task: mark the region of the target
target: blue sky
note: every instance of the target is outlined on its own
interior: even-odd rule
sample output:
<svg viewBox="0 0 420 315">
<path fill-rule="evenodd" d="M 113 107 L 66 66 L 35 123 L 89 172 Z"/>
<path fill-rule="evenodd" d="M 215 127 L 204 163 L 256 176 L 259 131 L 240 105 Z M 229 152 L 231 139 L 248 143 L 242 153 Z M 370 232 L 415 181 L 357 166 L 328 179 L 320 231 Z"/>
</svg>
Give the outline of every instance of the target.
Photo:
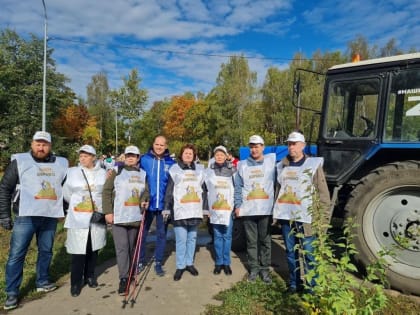
<svg viewBox="0 0 420 315">
<path fill-rule="evenodd" d="M 142 81 L 141 87 L 148 89 L 151 102 L 189 91 L 195 92 L 200 91 L 207 92 L 214 86 L 221 64 L 228 61 L 228 55 L 241 54 L 249 57 L 250 69 L 257 72 L 259 85 L 263 82 L 268 67 L 275 66 L 284 69 L 294 54 L 299 51 L 310 57 L 319 48 L 322 52 L 339 50 L 346 53 L 347 43 L 361 33 L 371 45 L 375 44 L 381 47 L 392 38 L 396 39 L 399 47 L 405 50 L 412 48 L 420 51 L 420 2 L 411 0 L 362 0 L 344 1 L 322 0 L 315 1 L 281 0 L 217 0 L 211 1 L 187 0 L 45 0 L 48 19 L 48 46 L 54 48 L 53 56 L 57 63 L 57 69 L 71 79 L 70 87 L 79 95 L 86 97 L 86 87 L 95 73 L 106 71 L 111 89 L 118 88 L 123 84 L 121 78 L 128 75 L 132 68 L 138 68 Z M 13 29 L 23 36 L 33 33 L 43 38 L 44 24 L 44 14 L 42 0 L 1 0 L 0 26 Z"/>
</svg>

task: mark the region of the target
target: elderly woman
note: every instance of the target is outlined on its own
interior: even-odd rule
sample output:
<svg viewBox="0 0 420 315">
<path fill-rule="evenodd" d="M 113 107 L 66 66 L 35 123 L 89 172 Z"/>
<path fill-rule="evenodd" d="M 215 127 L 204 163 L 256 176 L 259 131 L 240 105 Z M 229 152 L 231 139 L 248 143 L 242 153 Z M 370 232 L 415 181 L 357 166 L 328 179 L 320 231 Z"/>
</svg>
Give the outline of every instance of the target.
<svg viewBox="0 0 420 315">
<path fill-rule="evenodd" d="M 215 267 L 213 273 L 216 275 L 221 273 L 222 269 L 226 275 L 231 275 L 232 271 L 230 266 L 231 262 L 231 258 L 230 253 L 231 249 L 232 237 L 234 190 L 233 175 L 237 169 L 227 160 L 228 154 L 227 149 L 223 146 L 217 146 L 214 150 L 214 158 L 209 162 L 209 166 L 205 173 L 205 181 L 208 193 L 208 198 L 210 218 L 210 222 L 213 228 L 215 259 Z"/>
<path fill-rule="evenodd" d="M 174 275 L 174 281 L 180 280 L 185 270 L 189 271 L 194 276 L 198 276 L 198 272 L 194 265 L 194 258 L 198 226 L 202 220 L 203 214 L 203 205 L 207 204 L 207 197 L 204 188 L 204 170 L 202 166 L 195 163 L 197 156 L 197 150 L 193 144 L 186 144 L 181 148 L 178 163 L 173 165 L 169 170 L 170 177 L 169 178 L 165 195 L 165 212 L 164 216 L 167 216 L 169 211 L 173 221 L 176 243 L 176 271 Z"/>
<path fill-rule="evenodd" d="M 106 244 L 106 228 L 105 224 L 90 223 L 93 211 L 102 212 L 102 191 L 106 178 L 106 171 L 96 161 L 96 151 L 91 145 L 84 145 L 78 150 L 79 156 L 79 166 L 73 167 L 68 170 L 65 182 L 63 186 L 63 191 L 64 199 L 68 202 L 69 206 L 64 226 L 67 230 L 67 239 L 65 244 L 68 253 L 72 255 L 71 264 L 71 294 L 74 298 L 79 295 L 83 284 L 87 284 L 90 288 L 96 288 L 98 284 L 94 273 L 99 249 L 103 248 Z"/>
<path fill-rule="evenodd" d="M 103 191 L 103 209 L 107 223 L 112 224 L 112 229 L 119 275 L 119 282 L 118 295 L 125 295 L 130 282 L 130 275 L 133 276 L 133 270 L 130 271 L 130 267 L 136 266 L 135 261 L 138 257 L 134 257 L 136 244 L 140 223 L 142 219 L 141 209 L 145 209 L 148 205 L 149 193 L 148 185 L 146 181 L 146 173 L 138 167 L 140 152 L 137 146 L 127 146 L 124 152 L 124 164 L 113 169 L 105 184 Z"/>
</svg>

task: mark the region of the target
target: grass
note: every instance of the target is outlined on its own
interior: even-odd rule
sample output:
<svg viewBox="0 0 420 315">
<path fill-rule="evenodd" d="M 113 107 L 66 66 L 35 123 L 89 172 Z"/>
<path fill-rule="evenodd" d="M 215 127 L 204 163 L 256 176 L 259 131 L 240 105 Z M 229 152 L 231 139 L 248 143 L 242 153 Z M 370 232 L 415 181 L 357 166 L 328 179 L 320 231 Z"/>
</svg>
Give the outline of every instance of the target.
<svg viewBox="0 0 420 315">
<path fill-rule="evenodd" d="M 215 296 L 215 299 L 222 301 L 222 305 L 206 305 L 205 315 L 224 315 L 253 314 L 257 315 L 280 314 L 303 314 L 303 308 L 300 304 L 301 301 L 297 295 L 290 295 L 286 293 L 286 287 L 284 282 L 279 276 L 273 276 L 273 284 L 267 285 L 259 279 L 255 283 L 250 283 L 244 280 L 236 284 L 230 289 L 222 291 Z"/>
<path fill-rule="evenodd" d="M 286 286 L 282 278 L 275 273 L 273 275 L 273 283 L 269 286 L 258 280 L 254 283 L 249 283 L 245 280 L 239 282 L 230 289 L 218 293 L 215 298 L 221 302 L 221 305 L 206 305 L 205 315 L 237 315 L 248 314 L 257 315 L 280 314 L 305 314 L 300 296 L 295 294 L 291 295 L 286 292 Z M 64 245 L 66 234 L 62 221 L 58 225 L 54 248 L 54 254 L 51 266 L 51 280 L 56 282 L 59 285 L 69 281 L 70 259 L 71 255 L 67 254 Z M 25 260 L 23 282 L 21 288 L 20 298 L 27 301 L 41 296 L 44 293 L 37 293 L 35 289 L 35 273 L 37 252 L 35 240 L 33 240 Z M 409 297 L 402 295 L 397 296 L 389 296 L 389 302 L 385 310 L 377 315 L 392 315 L 399 314 L 410 315 L 419 314 L 418 310 L 420 305 Z M 6 297 L 4 291 L 5 287 L 4 276 L 5 265 L 8 257 L 9 244 L 11 233 L 0 228 L 0 304 L 3 305 Z M 99 255 L 98 264 L 114 257 L 114 247 L 112 237 L 110 233 L 107 234 L 107 246 L 101 250 Z"/>
<path fill-rule="evenodd" d="M 216 294 L 215 299 L 221 301 L 221 305 L 206 305 L 204 315 L 274 315 L 278 314 L 291 315 L 302 315 L 306 314 L 301 297 L 296 294 L 288 294 L 285 283 L 277 274 L 273 274 L 273 284 L 267 285 L 258 279 L 255 283 L 249 283 L 245 280 L 239 282 L 229 289 Z M 414 315 L 419 314 L 419 309 L 420 305 L 408 296 L 398 295 L 400 296 L 388 296 L 388 306 L 381 312 L 375 314 L 378 315 L 395 315 L 399 314 L 410 315 Z M 359 314 L 364 314 L 361 309 Z"/>
<path fill-rule="evenodd" d="M 66 237 L 66 232 L 63 226 L 64 222 L 59 222 L 57 229 L 54 245 L 53 253 L 53 257 L 50 270 L 51 281 L 55 282 L 59 285 L 68 281 L 70 268 L 70 261 L 71 255 L 67 253 L 64 245 Z M 37 250 L 35 238 L 32 241 L 25 260 L 23 275 L 23 281 L 20 290 L 20 299 L 27 300 L 33 299 L 42 295 L 44 293 L 37 293 L 35 283 L 36 271 Z M 6 231 L 0 228 L 0 304 L 3 305 L 6 298 L 5 289 L 5 267 L 8 257 L 10 237 L 11 237 L 11 231 Z M 115 256 L 114 246 L 111 233 L 107 233 L 107 246 L 99 251 L 98 264 L 99 264 Z"/>
</svg>

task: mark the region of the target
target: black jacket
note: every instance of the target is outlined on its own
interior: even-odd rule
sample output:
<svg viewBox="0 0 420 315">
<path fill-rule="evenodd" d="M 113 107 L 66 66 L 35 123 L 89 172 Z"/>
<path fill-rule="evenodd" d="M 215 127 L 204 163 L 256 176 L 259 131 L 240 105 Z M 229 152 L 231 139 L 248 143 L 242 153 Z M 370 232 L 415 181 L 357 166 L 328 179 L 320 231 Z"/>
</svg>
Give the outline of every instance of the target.
<svg viewBox="0 0 420 315">
<path fill-rule="evenodd" d="M 16 198 L 20 181 L 18 172 L 17 161 L 13 160 L 7 167 L 1 180 L 0 185 L 0 219 L 11 218 L 11 206 L 13 206 L 13 211 L 15 215 L 19 215 L 19 194 Z M 45 159 L 41 160 L 34 157 L 31 152 L 32 157 L 36 163 L 54 163 L 57 158 L 53 155 L 48 155 Z"/>
</svg>

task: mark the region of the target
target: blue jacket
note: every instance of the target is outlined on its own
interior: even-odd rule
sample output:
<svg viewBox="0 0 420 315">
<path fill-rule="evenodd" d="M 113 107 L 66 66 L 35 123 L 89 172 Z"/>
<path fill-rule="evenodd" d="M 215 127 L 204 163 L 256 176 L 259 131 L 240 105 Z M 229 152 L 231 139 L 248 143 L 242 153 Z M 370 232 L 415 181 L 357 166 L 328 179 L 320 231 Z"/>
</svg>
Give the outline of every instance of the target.
<svg viewBox="0 0 420 315">
<path fill-rule="evenodd" d="M 170 151 L 166 150 L 162 158 L 160 159 L 154 154 L 152 149 L 149 149 L 148 153 L 142 156 L 140 160 L 140 167 L 146 172 L 146 176 L 149 186 L 150 199 L 149 202 L 149 211 L 164 210 L 164 203 L 165 193 L 169 176 L 169 168 L 176 162 L 169 156 L 169 152 Z"/>
</svg>

